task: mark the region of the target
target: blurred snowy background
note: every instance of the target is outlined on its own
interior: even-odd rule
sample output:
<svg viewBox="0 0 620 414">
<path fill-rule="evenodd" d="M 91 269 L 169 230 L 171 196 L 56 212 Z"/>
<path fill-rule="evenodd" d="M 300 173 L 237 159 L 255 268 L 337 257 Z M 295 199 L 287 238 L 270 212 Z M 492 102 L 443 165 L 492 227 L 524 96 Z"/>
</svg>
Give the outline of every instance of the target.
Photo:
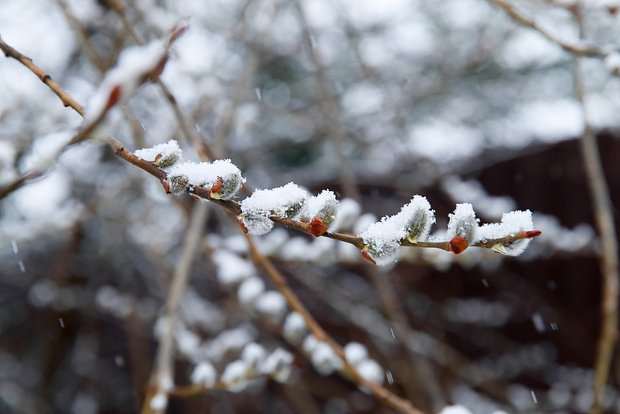
<svg viewBox="0 0 620 414">
<path fill-rule="evenodd" d="M 163 76 L 185 114 L 207 144 L 234 161 L 254 188 L 271 188 L 291 181 L 317 192 L 327 187 L 348 198 L 343 231 L 359 232 L 382 215 L 394 213 L 415 194 L 425 195 L 438 213 L 437 229 L 443 229 L 456 202 L 470 202 L 483 222 L 498 221 L 504 211 L 530 208 L 542 235 L 520 259 L 507 259 L 493 252 L 471 249 L 459 256 L 433 250 L 403 249 L 400 263 L 387 270 L 372 267 L 347 246 L 322 238 L 313 240 L 279 229 L 258 240 L 260 249 L 274 259 L 304 303 L 339 342 L 361 341 L 386 371 L 385 385 L 426 412 L 436 412 L 448 404 L 460 404 L 482 414 L 500 410 L 524 413 L 586 412 L 589 407 L 600 298 L 596 234 L 576 140 L 584 124 L 573 90 L 573 57 L 535 32 L 517 25 L 488 0 L 299 1 L 253 0 L 141 0 L 125 4 L 125 17 L 143 39 L 158 39 L 181 18 L 189 18 L 190 29 L 176 44 Z M 179 255 L 192 203 L 187 197 L 165 196 L 158 181 L 118 159 L 101 143 L 90 142 L 68 149 L 46 175 L 0 201 L 0 413 L 131 413 L 139 407 L 156 345 L 155 326 Z M 277 306 L 248 310 L 236 291 L 238 281 L 263 276 L 248 263 L 246 247 L 237 229 L 218 208 L 211 208 L 200 255 L 195 259 L 182 311 L 176 382 L 186 384 L 197 361 L 206 357 L 220 370 L 250 341 L 269 347 L 287 346 L 281 336 L 283 312 Z M 136 44 L 106 0 L 0 0 L 0 34 L 3 40 L 33 59 L 80 102 L 85 104 L 123 48 Z M 12 59 L 0 59 L 0 186 L 6 185 L 50 153 L 48 149 L 80 125 L 80 117 L 65 107 L 36 77 Z M 294 374 L 286 385 L 263 381 L 238 394 L 210 393 L 188 399 L 172 399 L 169 412 L 240 412 L 373 413 L 390 411 L 337 375 L 323 376 L 298 352 Z M 157 86 L 150 83 L 108 116 L 105 128 L 132 150 L 177 138 L 188 158 L 199 159 L 181 133 L 172 109 Z M 620 201 L 619 142 L 620 85 L 600 58 L 586 61 L 589 114 L 600 137 L 603 160 L 616 207 Z M 577 39 L 577 28 L 562 1 L 513 1 L 547 28 L 569 39 Z M 600 2 L 589 2 L 585 13 L 589 39 L 604 46 L 618 38 L 618 18 Z M 620 364 L 614 361 L 606 406 L 610 413 L 620 409 Z"/>
</svg>

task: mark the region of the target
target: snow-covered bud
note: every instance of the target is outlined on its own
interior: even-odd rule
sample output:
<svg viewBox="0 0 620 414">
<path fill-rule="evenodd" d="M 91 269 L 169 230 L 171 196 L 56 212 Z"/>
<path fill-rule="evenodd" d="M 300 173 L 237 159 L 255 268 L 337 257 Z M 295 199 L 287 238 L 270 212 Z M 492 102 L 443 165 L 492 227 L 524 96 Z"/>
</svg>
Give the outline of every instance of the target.
<svg viewBox="0 0 620 414">
<path fill-rule="evenodd" d="M 452 238 L 457 237 L 464 239 L 469 246 L 477 240 L 478 220 L 475 215 L 472 205 L 468 203 L 461 203 L 456 205 L 456 207 L 453 213 L 449 215 L 448 232 L 448 236 Z"/>
<path fill-rule="evenodd" d="M 343 362 L 341 359 L 329 345 L 324 342 L 319 342 L 314 348 L 311 353 L 311 360 L 314 367 L 319 374 L 326 376 L 342 369 L 343 367 Z"/>
<path fill-rule="evenodd" d="M 211 198 L 218 199 L 228 200 L 233 198 L 237 193 L 245 181 L 241 174 L 240 170 L 228 159 L 224 160 L 217 160 L 212 163 L 213 171 L 217 176 L 218 180 L 211 188 Z"/>
<path fill-rule="evenodd" d="M 214 367 L 211 363 L 204 361 L 206 362 L 200 362 L 194 369 L 191 375 L 191 379 L 192 383 L 197 385 L 201 385 L 208 388 L 212 387 L 215 383 L 217 378 L 217 373 Z"/>
<path fill-rule="evenodd" d="M 259 235 L 265 234 L 273 228 L 273 224 L 269 218 L 271 215 L 282 218 L 293 218 L 298 214 L 304 205 L 307 198 L 307 192 L 293 183 L 289 183 L 284 186 L 267 190 L 257 190 L 252 195 L 241 202 L 241 217 L 244 225 L 250 234 Z"/>
<path fill-rule="evenodd" d="M 406 238 L 409 242 L 414 243 L 425 240 L 428 236 L 432 225 L 435 221 L 435 216 L 430 204 L 426 198 L 426 197 L 415 195 L 407 205 L 403 206 L 399 215 L 402 215 L 406 219 L 405 230 L 407 234 Z"/>
<path fill-rule="evenodd" d="M 227 200 L 233 198 L 236 194 L 244 181 L 240 171 L 229 159 L 224 160 L 217 160 L 212 163 L 202 162 L 198 163 L 192 162 L 188 162 L 176 164 L 170 168 L 170 174 L 180 175 L 181 174 L 187 176 L 191 185 L 208 189 L 210 197 L 216 199 L 223 199 Z"/>
<path fill-rule="evenodd" d="M 307 327 L 303 318 L 299 313 L 295 312 L 290 312 L 287 316 L 284 323 L 283 330 L 283 334 L 285 339 L 293 345 L 298 346 L 302 341 L 304 337 L 308 331 Z"/>
<path fill-rule="evenodd" d="M 181 174 L 168 174 L 166 178 L 162 182 L 166 193 L 172 194 L 176 194 L 186 189 L 189 184 L 189 179 L 187 175 Z"/>
<path fill-rule="evenodd" d="M 414 243 L 427 237 L 431 226 L 435 220 L 434 213 L 427 199 L 422 196 L 414 196 L 409 203 L 403 206 L 397 215 L 383 217 L 380 221 L 369 226 L 360 236 L 364 241 L 365 247 L 362 251 L 363 257 L 378 265 L 387 265 L 397 260 L 400 244 L 405 238 Z"/>
<path fill-rule="evenodd" d="M 334 193 L 329 190 L 324 190 L 316 196 L 311 197 L 305 204 L 304 219 L 309 220 L 310 224 L 310 231 L 313 235 L 318 237 L 326 232 L 328 227 L 333 221 L 337 212 L 339 204 Z"/>
<path fill-rule="evenodd" d="M 390 240 L 372 239 L 367 243 L 362 251 L 362 256 L 367 260 L 374 264 L 381 266 L 386 266 L 396 261 L 398 257 L 400 244 L 398 241 Z"/>
<path fill-rule="evenodd" d="M 146 161 L 151 163 L 155 166 L 161 168 L 169 168 L 182 158 L 182 150 L 180 149 L 176 140 L 170 140 L 166 143 L 162 143 L 149 148 L 145 148 L 137 150 L 134 153 L 136 156 Z"/>
<path fill-rule="evenodd" d="M 248 233 L 254 235 L 262 235 L 266 234 L 272 230 L 274 226 L 274 222 L 269 219 L 268 215 L 259 214 L 255 214 L 252 212 L 248 211 L 243 213 L 239 216 L 240 220 L 240 224 L 242 224 L 244 229 Z"/>
<path fill-rule="evenodd" d="M 496 238 L 514 235 L 522 231 L 528 231 L 533 229 L 532 215 L 530 210 L 523 211 L 515 211 L 503 214 L 499 228 L 502 234 L 501 236 L 492 238 Z M 492 247 L 493 250 L 502 254 L 510 256 L 517 256 L 523 253 L 527 248 L 531 240 L 530 238 L 525 238 L 508 243 L 498 243 Z"/>
<path fill-rule="evenodd" d="M 282 383 L 286 382 L 290 376 L 293 360 L 293 356 L 288 352 L 280 348 L 276 348 L 263 362 L 261 367 L 261 371 L 276 381 Z"/>
</svg>

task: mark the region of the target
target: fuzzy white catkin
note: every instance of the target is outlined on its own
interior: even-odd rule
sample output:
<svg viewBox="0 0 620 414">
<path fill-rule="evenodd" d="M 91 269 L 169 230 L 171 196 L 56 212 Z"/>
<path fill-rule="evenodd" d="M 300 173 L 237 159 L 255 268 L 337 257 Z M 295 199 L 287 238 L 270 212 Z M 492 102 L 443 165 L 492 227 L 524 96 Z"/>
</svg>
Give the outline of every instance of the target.
<svg viewBox="0 0 620 414">
<path fill-rule="evenodd" d="M 282 383 L 287 381 L 290 376 L 292 367 L 293 357 L 290 353 L 280 348 L 277 348 L 265 359 L 262 365 L 262 372 L 268 375 L 276 381 Z"/>
<path fill-rule="evenodd" d="M 368 353 L 365 346 L 357 342 L 349 342 L 344 348 L 345 357 L 348 362 L 353 365 L 357 365 L 368 357 Z"/>
<path fill-rule="evenodd" d="M 319 343 L 317 339 L 314 335 L 310 334 L 311 335 L 307 335 L 303 342 L 302 347 L 303 350 L 306 354 L 311 355 L 316 348 Z"/>
<path fill-rule="evenodd" d="M 266 350 L 260 345 L 253 342 L 246 345 L 242 351 L 241 358 L 247 365 L 250 368 L 254 371 L 258 371 L 259 364 L 266 358 L 267 354 Z"/>
<path fill-rule="evenodd" d="M 256 276 L 252 276 L 244 281 L 240 286 L 237 293 L 238 298 L 241 304 L 246 307 L 254 307 L 258 298 L 262 295 L 265 290 L 264 282 L 260 278 Z"/>
<path fill-rule="evenodd" d="M 247 380 L 247 376 L 249 368 L 246 362 L 242 360 L 237 360 L 228 364 L 225 369 L 221 377 L 221 381 L 226 384 L 229 390 L 236 392 L 240 392 L 245 388 Z"/>
<path fill-rule="evenodd" d="M 385 375 L 383 368 L 375 361 L 371 359 L 364 359 L 356 365 L 357 370 L 363 378 L 372 383 L 381 384 L 383 383 Z"/>
<path fill-rule="evenodd" d="M 475 215 L 472 205 L 468 203 L 460 203 L 456 205 L 454 212 L 449 215 L 448 232 L 449 237 L 459 236 L 465 239 L 469 245 L 477 240 L 478 236 L 478 220 Z"/>
<path fill-rule="evenodd" d="M 150 404 L 150 408 L 155 411 L 159 411 L 164 410 L 167 406 L 168 402 L 168 398 L 166 394 L 164 393 L 158 393 L 151 399 Z"/>
<path fill-rule="evenodd" d="M 280 322 L 286 312 L 287 308 L 286 300 L 279 292 L 273 291 L 266 291 L 257 298 L 255 304 L 255 308 L 257 312 L 272 322 Z"/>
<path fill-rule="evenodd" d="M 214 367 L 211 363 L 203 361 L 198 364 L 194 369 L 191 375 L 191 379 L 192 383 L 198 385 L 202 385 L 206 387 L 211 387 L 215 384 L 217 377 L 217 373 Z"/>
<path fill-rule="evenodd" d="M 283 330 L 283 334 L 286 340 L 292 344 L 298 346 L 302 341 L 304 337 L 308 331 L 307 327 L 303 318 L 299 313 L 295 312 L 290 312 L 287 316 L 284 323 Z"/>
<path fill-rule="evenodd" d="M 313 350 L 311 354 L 311 360 L 314 367 L 319 374 L 326 376 L 331 374 L 343 368 L 343 362 L 330 346 L 323 342 L 319 342 Z"/>
</svg>

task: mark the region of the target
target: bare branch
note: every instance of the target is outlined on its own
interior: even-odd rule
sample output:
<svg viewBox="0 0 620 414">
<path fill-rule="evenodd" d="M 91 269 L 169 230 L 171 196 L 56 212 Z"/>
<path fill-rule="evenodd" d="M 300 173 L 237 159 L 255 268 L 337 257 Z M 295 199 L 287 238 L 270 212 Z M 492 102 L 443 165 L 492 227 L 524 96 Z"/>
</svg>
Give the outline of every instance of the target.
<svg viewBox="0 0 620 414">
<path fill-rule="evenodd" d="M 24 55 L 6 43 L 0 38 L 0 50 L 2 50 L 6 57 L 12 58 L 18 61 L 29 69 L 33 73 L 57 95 L 65 107 L 70 107 L 76 111 L 79 114 L 83 116 L 85 111 L 84 107 L 72 98 L 58 83 L 53 80 L 51 76 L 35 64 L 33 63 L 32 59 Z"/>
<path fill-rule="evenodd" d="M 598 340 L 595 365 L 594 392 L 594 400 L 590 410 L 590 414 L 600 414 L 612 359 L 618 336 L 618 297 L 619 293 L 618 250 L 618 244 L 613 215 L 613 207 L 604 173 L 594 130 L 590 122 L 586 100 L 586 91 L 583 64 L 581 57 L 576 57 L 574 65 L 574 80 L 575 94 L 580 104 L 583 115 L 584 125 L 580 146 L 583 161 L 593 206 L 596 223 L 601 238 L 602 248 L 600 255 L 600 262 L 602 275 L 601 322 L 601 328 Z M 574 14 L 578 24 L 581 38 L 586 34 L 581 9 L 579 5 Z"/>
<path fill-rule="evenodd" d="M 174 334 L 182 297 L 189 278 L 190 267 L 200 242 L 207 216 L 207 203 L 195 203 L 185 237 L 181 257 L 176 266 L 166 301 L 162 332 L 151 377 L 149 381 L 152 388 L 146 395 L 142 409 L 142 413 L 158 413 L 163 412 L 152 408 L 151 400 L 161 392 L 168 394 L 169 390 L 165 388 L 165 383 L 174 377 Z"/>
<path fill-rule="evenodd" d="M 564 50 L 579 56 L 600 57 L 606 57 L 610 52 L 593 44 L 587 42 L 582 39 L 572 42 L 562 38 L 539 24 L 536 21 L 514 7 L 508 0 L 490 0 L 499 7 L 510 17 L 517 23 L 524 26 L 532 29 L 538 32 L 546 38 L 559 46 Z"/>
</svg>

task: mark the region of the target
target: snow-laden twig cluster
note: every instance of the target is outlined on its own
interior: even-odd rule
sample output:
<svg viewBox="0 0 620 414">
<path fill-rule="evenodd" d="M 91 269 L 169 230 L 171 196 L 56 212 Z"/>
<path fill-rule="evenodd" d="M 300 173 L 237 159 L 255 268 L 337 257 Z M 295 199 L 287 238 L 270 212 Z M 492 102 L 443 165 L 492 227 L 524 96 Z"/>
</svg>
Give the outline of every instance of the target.
<svg viewBox="0 0 620 414">
<path fill-rule="evenodd" d="M 379 364 L 368 356 L 368 352 L 362 344 L 351 342 L 344 347 L 344 358 L 340 356 L 326 340 L 320 340 L 308 327 L 301 314 L 296 311 L 290 311 L 282 294 L 274 290 L 268 290 L 261 278 L 256 275 L 252 264 L 236 254 L 226 249 L 218 249 L 212 254 L 217 268 L 218 279 L 225 287 L 236 289 L 238 300 L 248 313 L 261 319 L 268 323 L 282 326 L 282 335 L 287 342 L 298 349 L 305 355 L 319 374 L 326 376 L 338 372 L 346 376 L 349 375 L 346 368 L 347 363 L 353 367 L 365 381 L 377 384 L 382 384 L 384 379 L 384 371 Z M 230 369 L 237 373 L 238 377 L 245 380 L 247 372 L 240 369 L 242 363 L 237 361 Z M 284 361 L 278 365 L 277 373 L 284 369 Z M 264 371 L 250 371 L 250 376 Z"/>
<path fill-rule="evenodd" d="M 211 163 L 180 162 L 182 154 L 176 141 L 172 140 L 165 144 L 139 150 L 133 154 L 152 167 L 163 168 L 163 185 L 168 193 L 178 193 L 187 189 L 191 194 L 213 200 L 228 201 L 222 205 L 238 215 L 238 222 L 245 232 L 255 235 L 263 235 L 271 231 L 275 221 L 317 237 L 324 235 L 352 244 L 361 249 L 363 257 L 378 265 L 389 265 L 398 259 L 401 245 L 439 248 L 459 254 L 470 246 L 487 247 L 505 255 L 514 256 L 520 255 L 527 248 L 530 238 L 540 235 L 539 231 L 534 230 L 530 211 L 515 211 L 504 214 L 500 223 L 487 224 L 480 226 L 472 205 L 468 203 L 459 203 L 450 216 L 444 241 L 437 241 L 438 237 L 429 237 L 432 225 L 436 221 L 434 211 L 426 197 L 416 195 L 393 216 L 385 216 L 379 221 L 369 225 L 357 236 L 327 232 L 340 226 L 338 211 L 340 204 L 333 192 L 327 189 L 315 196 L 292 182 L 278 188 L 257 190 L 239 203 L 232 201 L 244 182 L 240 170 L 229 160 L 217 160 Z"/>
<path fill-rule="evenodd" d="M 166 39 L 153 41 L 147 45 L 130 47 L 123 50 L 115 67 L 107 72 L 97 91 L 90 99 L 86 107 L 84 117 L 84 125 L 89 126 L 100 121 L 107 111 L 123 99 L 130 95 L 143 83 L 149 79 L 155 79 L 161 74 L 168 59 L 169 49 L 171 45 L 188 27 L 186 23 L 181 23 L 172 29 Z"/>
<path fill-rule="evenodd" d="M 218 379 L 217 369 L 208 361 L 201 361 L 195 367 L 191 375 L 192 384 L 199 386 L 204 390 L 216 389 L 220 390 L 224 389 L 235 392 L 243 391 L 251 380 L 263 378 L 270 378 L 278 382 L 286 382 L 290 376 L 292 367 L 293 355 L 281 348 L 277 348 L 269 353 L 263 346 L 255 342 L 251 342 L 244 347 L 238 359 L 232 361 L 226 365 Z"/>
</svg>

